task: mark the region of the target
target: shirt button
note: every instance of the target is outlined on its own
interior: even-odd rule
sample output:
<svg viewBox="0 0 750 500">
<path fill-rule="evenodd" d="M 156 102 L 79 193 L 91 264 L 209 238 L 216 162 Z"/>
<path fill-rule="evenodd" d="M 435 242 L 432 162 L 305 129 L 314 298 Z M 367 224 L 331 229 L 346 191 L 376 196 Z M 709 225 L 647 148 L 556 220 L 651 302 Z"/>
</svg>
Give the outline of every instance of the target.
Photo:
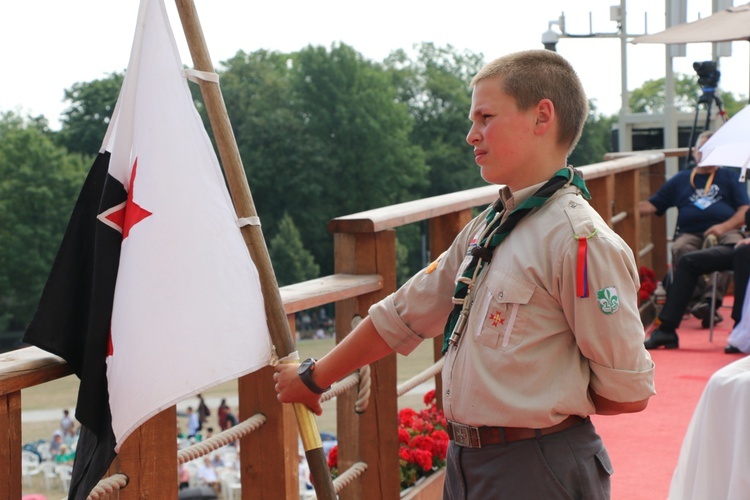
<svg viewBox="0 0 750 500">
<path fill-rule="evenodd" d="M 450 396 L 450 390 L 446 390 L 446 396 Z"/>
</svg>

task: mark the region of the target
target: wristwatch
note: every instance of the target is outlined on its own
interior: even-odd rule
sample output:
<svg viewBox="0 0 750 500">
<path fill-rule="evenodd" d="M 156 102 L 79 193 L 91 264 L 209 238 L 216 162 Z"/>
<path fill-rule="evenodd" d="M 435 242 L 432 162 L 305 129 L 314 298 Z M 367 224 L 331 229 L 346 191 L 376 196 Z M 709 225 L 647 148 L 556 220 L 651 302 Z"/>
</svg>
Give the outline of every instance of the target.
<svg viewBox="0 0 750 500">
<path fill-rule="evenodd" d="M 322 394 L 328 391 L 332 387 L 323 388 L 319 387 L 312 379 L 312 373 L 315 368 L 316 359 L 312 358 L 308 358 L 301 363 L 298 369 L 298 374 L 301 380 L 307 387 L 311 391 L 316 394 Z"/>
</svg>

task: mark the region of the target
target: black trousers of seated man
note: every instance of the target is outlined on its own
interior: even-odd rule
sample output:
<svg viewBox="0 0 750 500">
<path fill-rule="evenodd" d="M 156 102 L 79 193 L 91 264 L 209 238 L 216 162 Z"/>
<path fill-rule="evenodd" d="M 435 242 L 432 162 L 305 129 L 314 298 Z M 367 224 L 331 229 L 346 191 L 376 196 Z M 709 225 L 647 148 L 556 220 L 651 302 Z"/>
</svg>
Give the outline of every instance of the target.
<svg viewBox="0 0 750 500">
<path fill-rule="evenodd" d="M 744 245 L 736 247 L 732 245 L 718 245 L 707 249 L 691 252 L 681 257 L 680 264 L 676 268 L 674 278 L 669 290 L 666 302 L 662 311 L 659 316 L 664 331 L 673 331 L 679 327 L 686 309 L 692 297 L 693 291 L 700 276 L 717 271 L 734 271 L 734 301 L 731 316 L 736 325 L 741 320 L 743 303 L 750 274 L 750 245 Z"/>
</svg>

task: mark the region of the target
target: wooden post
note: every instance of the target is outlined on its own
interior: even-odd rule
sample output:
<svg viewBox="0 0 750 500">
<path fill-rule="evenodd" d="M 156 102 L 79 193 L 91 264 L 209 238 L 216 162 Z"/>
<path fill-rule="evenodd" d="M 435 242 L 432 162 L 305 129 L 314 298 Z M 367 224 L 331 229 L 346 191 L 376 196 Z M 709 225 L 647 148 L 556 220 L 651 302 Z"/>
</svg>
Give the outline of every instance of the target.
<svg viewBox="0 0 750 500">
<path fill-rule="evenodd" d="M 268 419 L 262 428 L 240 439 L 240 453 L 242 497 L 246 499 L 289 500 L 299 499 L 298 461 L 298 438 L 292 406 L 278 404 L 272 380 L 273 367 L 266 367 L 238 379 L 239 407 L 239 418 L 243 420 L 260 412 Z"/>
<path fill-rule="evenodd" d="M 206 107 L 238 218 L 258 217 L 219 85 L 201 80 L 199 84 L 203 95 Z M 256 225 L 247 225 L 242 228 L 242 234 L 259 273 L 267 320 L 272 341 L 280 358 L 286 357 L 296 350 L 295 341 L 290 331 L 279 290 L 261 228 Z M 334 500 L 336 495 L 323 451 L 321 439 L 312 412 L 303 405 L 295 403 L 294 408 L 318 498 L 328 500 Z M 200 71 L 215 72 L 213 67 L 194 4 L 192 0 L 176 0 L 177 9 L 182 23 L 195 68 Z"/>
<path fill-rule="evenodd" d="M 607 175 L 607 176 L 585 181 L 591 195 L 590 204 L 600 215 L 609 226 L 612 226 L 613 209 L 614 191 L 615 193 L 614 182 L 614 175 Z"/>
<path fill-rule="evenodd" d="M 367 469 L 360 481 L 351 484 L 341 492 L 340 499 L 398 499 L 400 494 L 398 459 L 397 410 L 397 398 L 395 390 L 397 383 L 396 354 L 392 353 L 371 365 L 371 394 L 368 409 L 361 415 L 354 414 L 351 396 L 339 399 L 337 403 L 337 418 L 339 442 L 339 463 L 344 469 L 360 459 L 367 464 Z M 383 278 L 383 290 L 360 297 L 356 304 L 337 304 L 336 313 L 337 329 L 337 341 L 341 341 L 350 328 L 339 329 L 339 325 L 350 320 L 353 312 L 365 317 L 370 306 L 396 289 L 396 276 L 395 231 L 389 230 L 376 233 L 338 234 L 334 235 L 335 251 L 335 271 L 360 274 L 380 274 Z"/>
<path fill-rule="evenodd" d="M 20 390 L 0 396 L 0 429 L 4 429 L 0 443 L 0 467 L 7 472 L 0 474 L 0 500 L 14 500 L 22 497 L 21 445 L 21 391 Z"/>
<path fill-rule="evenodd" d="M 0 355 L 0 471 L 7 471 L 0 474 L 0 500 L 14 500 L 22 497 L 22 475 L 21 462 L 22 440 L 22 390 L 70 375 L 73 371 L 62 358 L 48 353 L 34 346 L 30 346 Z"/>
<path fill-rule="evenodd" d="M 176 407 L 172 406 L 153 417 L 139 427 L 124 441 L 118 454 L 109 470 L 110 474 L 121 472 L 128 476 L 129 480 L 128 486 L 118 492 L 119 500 L 138 500 L 144 498 L 177 498 L 178 492 L 177 461 L 177 422 Z"/>
<path fill-rule="evenodd" d="M 640 234 L 641 218 L 638 209 L 638 204 L 640 195 L 639 190 L 639 169 L 634 169 L 618 173 L 615 182 L 616 186 L 614 210 L 616 213 L 625 212 L 629 215 L 617 226 L 617 232 L 629 246 L 633 252 L 636 263 L 637 269 L 640 269 L 641 260 L 639 256 L 640 246 Z"/>
</svg>

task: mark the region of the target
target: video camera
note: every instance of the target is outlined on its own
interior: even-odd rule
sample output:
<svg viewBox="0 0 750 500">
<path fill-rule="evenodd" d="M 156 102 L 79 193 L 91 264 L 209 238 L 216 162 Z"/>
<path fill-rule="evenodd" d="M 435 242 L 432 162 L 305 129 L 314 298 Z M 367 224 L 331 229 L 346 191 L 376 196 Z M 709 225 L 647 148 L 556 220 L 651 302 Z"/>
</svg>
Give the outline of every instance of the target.
<svg viewBox="0 0 750 500">
<path fill-rule="evenodd" d="M 713 92 L 718 85 L 720 77 L 720 72 L 717 68 L 717 62 L 710 60 L 709 61 L 695 62 L 692 64 L 694 69 L 698 75 L 698 82 L 704 92 L 708 91 Z"/>
</svg>

